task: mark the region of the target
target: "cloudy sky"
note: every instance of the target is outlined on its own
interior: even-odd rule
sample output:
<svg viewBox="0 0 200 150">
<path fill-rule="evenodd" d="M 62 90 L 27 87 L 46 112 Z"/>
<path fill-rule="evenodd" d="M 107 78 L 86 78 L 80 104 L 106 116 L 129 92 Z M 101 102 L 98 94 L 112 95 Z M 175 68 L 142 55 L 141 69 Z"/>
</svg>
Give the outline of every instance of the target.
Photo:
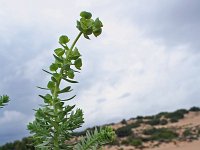
<svg viewBox="0 0 200 150">
<path fill-rule="evenodd" d="M 49 76 L 40 70 L 43 68 L 48 68 L 53 59 L 52 54 L 54 49 L 58 47 L 58 39 L 60 35 L 64 34 L 68 35 L 71 41 L 75 38 L 79 31 L 75 28 L 76 21 L 79 17 L 80 11 L 84 10 L 91 11 L 94 17 L 99 17 L 102 21 L 104 25 L 102 35 L 98 38 L 91 37 L 91 41 L 81 38 L 77 46 L 83 55 L 84 66 L 81 72 L 76 78 L 80 83 L 74 86 L 74 93 L 78 95 L 71 103 L 75 103 L 84 110 L 85 118 L 84 128 L 90 126 L 121 121 L 124 117 L 126 119 L 140 115 L 154 114 L 161 111 L 171 111 L 180 108 L 188 108 L 192 106 L 200 106 L 200 51 L 199 53 L 200 45 L 200 0 L 97 0 L 89 0 L 85 1 L 79 0 L 70 1 L 62 0 L 20 0 L 16 1 L 6 0 L 0 0 L 0 63 L 1 67 L 0 76 L 0 95 L 7 94 L 11 97 L 11 101 L 8 106 L 0 110 L 0 144 L 21 138 L 30 134 L 26 129 L 26 124 L 34 119 L 34 113 L 33 109 L 43 102 L 37 95 L 43 92 L 35 88 L 38 86 L 45 86 Z"/>
</svg>

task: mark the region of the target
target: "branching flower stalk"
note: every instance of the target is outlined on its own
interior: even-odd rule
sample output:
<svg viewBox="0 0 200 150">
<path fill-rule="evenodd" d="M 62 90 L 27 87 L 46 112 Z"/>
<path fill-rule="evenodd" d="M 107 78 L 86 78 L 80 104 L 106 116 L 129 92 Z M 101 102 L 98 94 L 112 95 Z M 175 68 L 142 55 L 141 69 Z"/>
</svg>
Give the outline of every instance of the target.
<svg viewBox="0 0 200 150">
<path fill-rule="evenodd" d="M 99 130 L 96 129 L 94 133 L 87 132 L 86 137 L 83 137 L 79 142 L 71 144 L 67 144 L 72 138 L 72 134 L 74 130 L 82 126 L 84 122 L 82 109 L 77 109 L 73 111 L 75 105 L 65 105 L 65 101 L 66 102 L 73 99 L 75 95 L 69 98 L 65 99 L 61 99 L 59 96 L 62 94 L 68 93 L 72 91 L 71 85 L 61 89 L 61 82 L 64 81 L 70 83 L 79 83 L 74 80 L 75 74 L 81 70 L 82 62 L 81 55 L 79 51 L 75 46 L 77 42 L 82 35 L 87 39 L 91 39 L 88 36 L 92 34 L 96 37 L 100 35 L 102 31 L 103 24 L 98 18 L 94 20 L 92 18 L 92 14 L 84 11 L 80 13 L 81 18 L 77 23 L 77 27 L 80 32 L 72 44 L 70 48 L 68 47 L 69 39 L 66 35 L 62 35 L 59 39 L 59 43 L 62 47 L 54 50 L 55 54 L 53 54 L 55 61 L 49 67 L 50 71 L 44 69 L 43 71 L 51 75 L 51 80 L 47 83 L 47 88 L 37 87 L 44 90 L 49 90 L 50 93 L 43 95 L 39 95 L 44 101 L 45 105 L 42 106 L 42 108 L 37 109 L 35 115 L 35 120 L 31 123 L 29 123 L 28 128 L 33 135 L 35 141 L 35 145 L 36 149 L 47 150 L 60 150 L 64 149 L 75 150 L 81 150 L 98 149 L 102 145 L 106 143 L 110 142 L 114 139 L 115 135 L 114 131 L 109 127 L 102 128 Z"/>
</svg>

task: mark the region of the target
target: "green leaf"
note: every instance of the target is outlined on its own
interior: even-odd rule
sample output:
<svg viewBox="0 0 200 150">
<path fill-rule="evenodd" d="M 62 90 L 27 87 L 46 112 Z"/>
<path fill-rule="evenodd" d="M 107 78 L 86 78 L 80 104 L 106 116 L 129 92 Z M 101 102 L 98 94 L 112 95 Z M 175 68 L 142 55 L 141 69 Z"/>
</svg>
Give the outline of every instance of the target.
<svg viewBox="0 0 200 150">
<path fill-rule="evenodd" d="M 82 60 L 83 59 L 80 58 L 76 59 L 74 63 L 75 63 L 75 67 L 80 70 L 81 70 L 82 64 Z"/>
<path fill-rule="evenodd" d="M 79 31 L 83 32 L 83 30 L 79 21 L 77 21 L 77 26 L 75 27 L 77 27 Z"/>
<path fill-rule="evenodd" d="M 71 59 L 74 60 L 78 59 L 81 55 L 76 47 L 75 48 L 72 52 L 70 56 Z"/>
<path fill-rule="evenodd" d="M 52 76 L 51 79 L 53 82 L 57 82 L 57 79 L 56 78 Z"/>
<path fill-rule="evenodd" d="M 89 36 L 85 34 L 84 33 L 84 37 L 89 40 L 90 40 Z"/>
<path fill-rule="evenodd" d="M 75 75 L 74 76 L 74 71 L 73 70 L 69 70 L 67 73 L 67 76 L 71 79 L 73 79 Z"/>
<path fill-rule="evenodd" d="M 59 91 L 59 93 L 71 92 L 73 90 L 69 90 L 71 89 L 71 86 L 67 86 L 67 87 Z"/>
<path fill-rule="evenodd" d="M 61 78 L 64 80 L 70 83 L 78 83 L 78 81 L 71 80 L 66 78 Z"/>
<path fill-rule="evenodd" d="M 76 95 L 73 96 L 67 99 L 61 100 L 62 101 L 68 101 L 76 97 Z"/>
<path fill-rule="evenodd" d="M 50 90 L 48 88 L 44 88 L 42 87 L 36 86 L 37 88 L 45 90 Z"/>
<path fill-rule="evenodd" d="M 92 16 L 93 15 L 89 12 L 83 11 L 80 13 L 80 16 L 86 19 L 90 19 Z"/>
<path fill-rule="evenodd" d="M 68 71 L 70 69 L 70 65 L 69 64 L 65 64 L 64 66 L 63 64 L 63 70 Z"/>
<path fill-rule="evenodd" d="M 56 61 L 63 63 L 63 59 L 59 57 L 57 57 L 57 56 L 53 54 L 54 57 Z"/>
<path fill-rule="evenodd" d="M 51 81 L 49 81 L 47 85 L 47 86 L 49 89 L 53 89 L 55 87 L 55 83 Z"/>
<path fill-rule="evenodd" d="M 54 74 L 44 69 L 42 69 L 43 71 L 51 75 L 52 75 Z"/>
<path fill-rule="evenodd" d="M 50 70 L 52 71 L 56 71 L 58 68 L 58 64 L 54 63 L 53 62 L 50 66 Z"/>
<path fill-rule="evenodd" d="M 46 96 L 39 95 L 39 97 L 41 97 L 44 101 L 46 103 L 50 103 L 52 99 L 52 96 L 49 94 L 44 95 Z"/>
<path fill-rule="evenodd" d="M 66 35 L 62 35 L 61 37 L 60 35 L 59 42 L 61 44 L 65 44 L 69 42 L 70 41 L 68 37 Z"/>
<path fill-rule="evenodd" d="M 0 97 L 0 108 L 4 108 L 2 107 L 4 106 L 10 101 L 9 96 L 5 95 L 1 96 Z"/>
<path fill-rule="evenodd" d="M 99 28 L 103 27 L 103 25 L 101 21 L 100 22 L 99 18 L 96 18 L 95 22 L 94 20 L 94 27 L 98 29 Z"/>
<path fill-rule="evenodd" d="M 93 33 L 95 37 L 99 36 L 102 32 L 102 29 L 100 27 L 99 29 L 95 29 L 94 28 Z"/>
<path fill-rule="evenodd" d="M 62 76 L 58 73 L 53 73 L 53 77 L 57 80 L 59 80 L 61 77 Z"/>
<path fill-rule="evenodd" d="M 57 56 L 62 56 L 65 52 L 65 50 L 61 48 L 58 48 L 53 51 L 55 52 Z"/>
</svg>

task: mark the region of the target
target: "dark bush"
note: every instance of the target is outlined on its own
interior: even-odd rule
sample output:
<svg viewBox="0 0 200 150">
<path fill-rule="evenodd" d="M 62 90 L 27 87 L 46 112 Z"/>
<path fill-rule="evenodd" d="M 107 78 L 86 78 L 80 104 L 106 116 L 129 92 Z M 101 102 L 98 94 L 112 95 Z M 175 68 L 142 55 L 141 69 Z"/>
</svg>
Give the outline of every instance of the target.
<svg viewBox="0 0 200 150">
<path fill-rule="evenodd" d="M 188 113 L 188 111 L 184 109 L 180 109 L 176 111 L 171 113 L 169 113 L 164 117 L 171 119 L 171 122 L 177 122 L 179 120 L 184 118 L 184 114 Z"/>
<path fill-rule="evenodd" d="M 160 125 L 164 125 L 168 124 L 168 121 L 165 119 L 161 119 L 160 121 Z"/>
<path fill-rule="evenodd" d="M 162 112 L 158 114 L 157 113 L 156 118 L 161 118 L 163 115 L 164 117 L 169 113 L 167 112 Z"/>
<path fill-rule="evenodd" d="M 192 136 L 193 135 L 190 129 L 186 129 L 183 133 L 184 138 L 185 137 Z"/>
<path fill-rule="evenodd" d="M 125 127 L 118 128 L 116 131 L 117 136 L 120 137 L 124 137 L 128 136 L 132 134 L 132 131 L 130 127 L 128 126 L 123 126 Z"/>
<path fill-rule="evenodd" d="M 156 117 L 154 116 L 145 116 L 144 119 L 154 119 Z"/>
<path fill-rule="evenodd" d="M 129 141 L 125 140 L 122 140 L 121 144 L 124 145 L 129 145 Z"/>
<path fill-rule="evenodd" d="M 200 108 L 198 107 L 191 107 L 189 111 L 196 112 L 200 111 Z"/>
<path fill-rule="evenodd" d="M 150 140 L 154 140 L 161 141 L 171 140 L 179 136 L 178 135 L 176 132 L 175 132 L 169 129 L 165 128 L 161 128 L 155 129 L 157 128 L 154 128 L 145 130 L 144 131 L 143 133 L 146 135 L 150 135 Z"/>
<path fill-rule="evenodd" d="M 171 118 L 170 121 L 172 123 L 178 122 L 178 119 L 176 118 Z"/>
<path fill-rule="evenodd" d="M 130 142 L 130 144 L 136 147 L 142 146 L 142 140 L 140 139 L 132 139 Z"/>
<path fill-rule="evenodd" d="M 124 118 L 121 122 L 123 124 L 127 124 L 127 122 Z"/>
<path fill-rule="evenodd" d="M 128 125 L 127 126 L 131 128 L 136 128 L 140 126 L 140 123 L 136 121 L 135 123 L 132 123 Z"/>
<path fill-rule="evenodd" d="M 142 116 L 137 116 L 136 118 L 137 120 L 145 118 Z"/>
<path fill-rule="evenodd" d="M 160 120 L 156 118 L 155 118 L 153 119 L 152 119 L 146 122 L 147 124 L 152 125 L 159 125 L 160 124 Z"/>
</svg>

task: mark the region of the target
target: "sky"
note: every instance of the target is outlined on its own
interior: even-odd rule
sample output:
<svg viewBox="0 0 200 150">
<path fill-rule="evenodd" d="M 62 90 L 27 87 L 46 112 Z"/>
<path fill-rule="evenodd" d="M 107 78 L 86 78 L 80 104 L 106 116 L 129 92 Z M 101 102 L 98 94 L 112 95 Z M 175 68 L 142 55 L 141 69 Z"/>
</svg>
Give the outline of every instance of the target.
<svg viewBox="0 0 200 150">
<path fill-rule="evenodd" d="M 92 12 L 94 17 L 99 17 L 102 21 L 104 25 L 102 34 L 97 38 L 93 37 L 89 40 L 81 38 L 77 45 L 82 55 L 83 65 L 81 73 L 76 76 L 79 84 L 73 85 L 74 93 L 78 96 L 69 104 L 76 104 L 78 108 L 82 108 L 84 112 L 85 123 L 82 129 L 96 125 L 100 125 L 119 121 L 140 115 L 151 115 L 163 111 L 172 111 L 181 108 L 189 108 L 193 106 L 200 106 L 200 75 L 200 46 L 199 42 L 200 36 L 200 0 L 194 0 L 108 0 L 86 0 L 88 1 L 76 0 L 72 1 L 60 0 L 55 1 L 51 0 L 20 0 L 16 1 L 6 0 L 0 0 L 0 63 L 1 67 L 0 74 L 0 95 L 5 94 L 9 95 L 11 100 L 9 104 L 5 108 L 0 110 L 0 144 L 23 138 L 29 134 L 25 125 L 34 120 L 34 109 L 38 108 L 42 101 L 37 95 L 45 93 L 35 87 L 38 86 L 45 86 L 50 77 L 42 71 L 43 67 L 46 70 L 53 60 L 53 50 L 59 47 L 58 41 L 59 35 L 67 35 L 72 41 L 77 36 L 76 21 L 80 18 L 79 13 L 84 10 Z"/>
</svg>

